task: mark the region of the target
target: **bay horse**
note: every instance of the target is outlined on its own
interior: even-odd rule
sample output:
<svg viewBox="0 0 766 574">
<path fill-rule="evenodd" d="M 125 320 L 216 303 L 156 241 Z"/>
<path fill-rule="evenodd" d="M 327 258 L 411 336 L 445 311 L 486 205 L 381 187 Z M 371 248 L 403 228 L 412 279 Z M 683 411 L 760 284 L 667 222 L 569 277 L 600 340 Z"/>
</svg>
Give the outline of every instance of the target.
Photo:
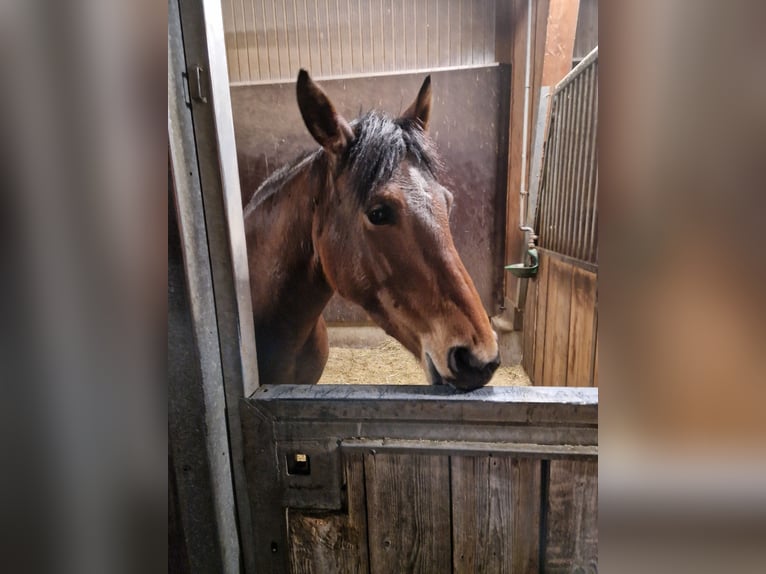
<svg viewBox="0 0 766 574">
<path fill-rule="evenodd" d="M 397 119 L 375 110 L 349 123 L 339 114 L 324 91 L 301 68 L 297 80 L 297 102 L 307 129 L 321 147 L 274 173 L 258 189 L 244 208 L 259 374 L 262 383 L 312 384 L 318 382 L 327 361 L 329 346 L 322 312 L 334 292 L 361 306 L 374 321 L 419 359 L 432 384 L 447 384 L 465 392 L 486 385 L 499 364 L 498 342 L 474 285 L 455 248 L 449 228 L 449 217 L 454 195 L 439 183 L 440 162 L 427 131 L 431 106 L 431 81 L 427 76 L 413 104 Z"/>
</svg>

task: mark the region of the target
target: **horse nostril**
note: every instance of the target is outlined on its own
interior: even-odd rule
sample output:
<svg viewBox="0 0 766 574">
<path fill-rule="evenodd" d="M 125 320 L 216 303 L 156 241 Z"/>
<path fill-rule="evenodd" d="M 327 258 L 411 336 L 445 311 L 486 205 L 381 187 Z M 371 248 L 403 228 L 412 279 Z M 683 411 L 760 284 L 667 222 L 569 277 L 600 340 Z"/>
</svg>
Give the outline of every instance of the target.
<svg viewBox="0 0 766 574">
<path fill-rule="evenodd" d="M 448 353 L 448 364 L 453 376 L 447 382 L 459 390 L 466 391 L 470 391 L 478 388 L 489 382 L 500 363 L 499 355 L 491 361 L 485 362 L 476 357 L 467 347 L 452 347 Z"/>
<path fill-rule="evenodd" d="M 497 366 L 498 361 L 494 361 L 490 363 L 486 363 L 477 358 L 467 347 L 452 347 L 449 352 L 448 359 L 449 366 L 455 375 L 473 372 L 479 372 L 489 368 L 493 372 Z"/>
</svg>

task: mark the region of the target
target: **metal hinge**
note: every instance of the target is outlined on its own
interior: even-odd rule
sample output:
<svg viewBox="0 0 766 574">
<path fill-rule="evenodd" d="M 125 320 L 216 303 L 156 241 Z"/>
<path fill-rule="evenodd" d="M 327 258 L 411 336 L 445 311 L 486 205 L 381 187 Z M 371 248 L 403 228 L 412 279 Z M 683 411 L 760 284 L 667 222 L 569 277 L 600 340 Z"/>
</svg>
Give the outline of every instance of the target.
<svg viewBox="0 0 766 574">
<path fill-rule="evenodd" d="M 207 90 L 207 76 L 204 69 L 200 65 L 195 65 L 190 68 L 189 74 L 185 74 L 189 93 L 186 97 L 190 95 L 190 99 L 187 99 L 187 105 L 191 105 L 191 99 L 204 103 L 208 103 Z"/>
<path fill-rule="evenodd" d="M 189 90 L 188 74 L 185 71 L 181 73 L 183 81 L 182 82 L 182 87 L 184 102 L 187 107 L 191 109 L 191 100 Z"/>
</svg>

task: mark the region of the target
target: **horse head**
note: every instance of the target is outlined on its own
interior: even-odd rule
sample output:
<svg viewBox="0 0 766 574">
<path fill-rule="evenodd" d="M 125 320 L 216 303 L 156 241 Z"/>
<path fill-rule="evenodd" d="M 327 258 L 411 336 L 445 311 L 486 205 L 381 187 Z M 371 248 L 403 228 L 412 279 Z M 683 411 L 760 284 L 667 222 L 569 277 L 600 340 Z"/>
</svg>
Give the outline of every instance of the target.
<svg viewBox="0 0 766 574">
<path fill-rule="evenodd" d="M 448 384 L 460 390 L 472 390 L 487 383 L 499 364 L 498 341 L 475 287 L 456 250 L 448 225 L 454 195 L 439 181 L 440 163 L 433 144 L 427 133 L 431 104 L 431 76 L 427 77 L 413 103 L 398 119 L 373 111 L 350 123 L 337 112 L 328 96 L 302 69 L 297 80 L 297 98 L 302 117 L 311 135 L 322 147 L 327 164 L 325 189 L 315 202 L 312 226 L 314 253 L 329 285 L 347 299 L 363 307 L 371 318 L 419 359 L 433 384 Z"/>
</svg>

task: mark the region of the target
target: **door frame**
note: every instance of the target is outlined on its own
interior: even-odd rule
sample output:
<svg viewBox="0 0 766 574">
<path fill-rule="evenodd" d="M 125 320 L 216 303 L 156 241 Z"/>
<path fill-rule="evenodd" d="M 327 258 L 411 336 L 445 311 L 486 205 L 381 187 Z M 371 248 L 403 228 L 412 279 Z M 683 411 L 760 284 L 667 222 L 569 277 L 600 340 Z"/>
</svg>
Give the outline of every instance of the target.
<svg viewBox="0 0 766 574">
<path fill-rule="evenodd" d="M 257 362 L 246 247 L 223 30 L 222 10 L 220 0 L 168 0 L 168 137 L 170 185 L 178 225 L 184 268 L 184 284 L 194 339 L 192 353 L 198 365 L 198 380 L 174 381 L 169 348 L 169 440 L 180 502 L 179 512 L 190 564 L 217 564 L 215 570 L 228 573 L 254 572 L 252 524 L 247 494 L 238 401 L 258 389 Z M 199 529 L 192 509 L 211 507 L 216 541 L 209 540 L 210 529 Z M 199 384 L 201 392 L 195 395 L 189 387 Z M 198 418 L 187 416 L 189 410 L 199 414 Z M 204 429 L 192 427 L 200 422 Z"/>
</svg>

